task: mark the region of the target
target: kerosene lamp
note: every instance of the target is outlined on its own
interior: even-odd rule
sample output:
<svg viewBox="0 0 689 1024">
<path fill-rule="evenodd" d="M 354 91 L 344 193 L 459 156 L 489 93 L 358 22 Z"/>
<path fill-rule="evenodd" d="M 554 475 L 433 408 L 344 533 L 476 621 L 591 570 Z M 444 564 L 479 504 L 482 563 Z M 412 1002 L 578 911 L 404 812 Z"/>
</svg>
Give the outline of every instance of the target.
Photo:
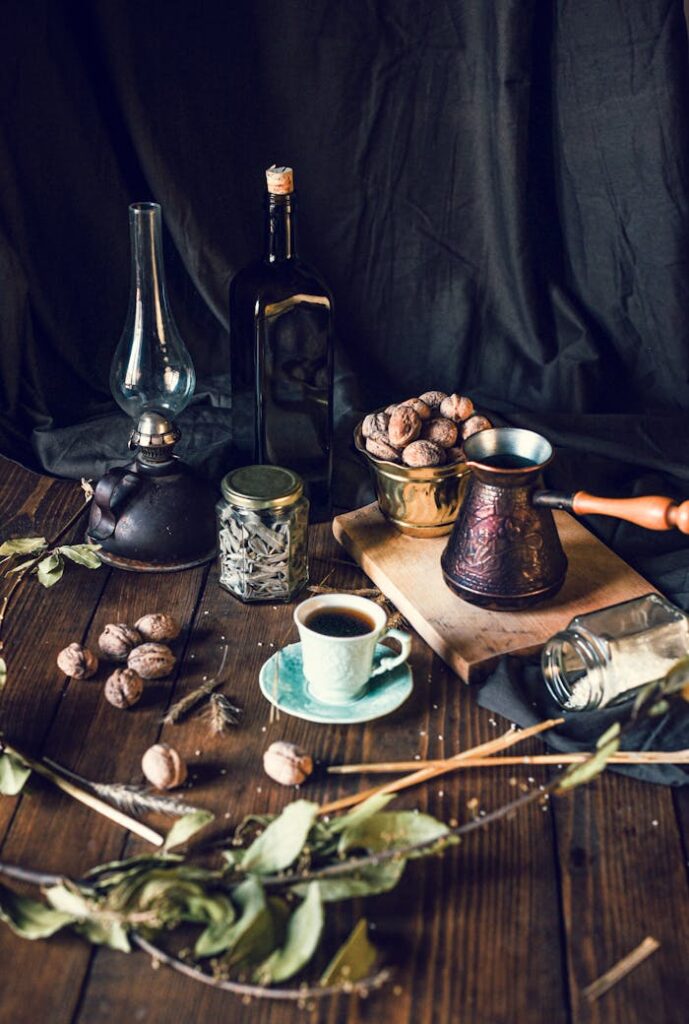
<svg viewBox="0 0 689 1024">
<path fill-rule="evenodd" d="M 100 557 L 108 564 L 132 571 L 172 571 L 198 565 L 211 559 L 216 553 L 215 491 L 208 482 L 198 477 L 172 452 L 181 435 L 173 418 L 185 408 L 194 392 L 195 374 L 191 358 L 177 328 L 168 303 L 162 252 L 161 207 L 155 203 L 136 203 L 129 207 L 131 250 L 131 290 L 127 319 L 111 366 L 110 385 L 117 404 L 136 422 L 128 445 L 137 455 L 127 466 L 111 468 L 96 484 L 86 539 L 100 545 Z"/>
</svg>

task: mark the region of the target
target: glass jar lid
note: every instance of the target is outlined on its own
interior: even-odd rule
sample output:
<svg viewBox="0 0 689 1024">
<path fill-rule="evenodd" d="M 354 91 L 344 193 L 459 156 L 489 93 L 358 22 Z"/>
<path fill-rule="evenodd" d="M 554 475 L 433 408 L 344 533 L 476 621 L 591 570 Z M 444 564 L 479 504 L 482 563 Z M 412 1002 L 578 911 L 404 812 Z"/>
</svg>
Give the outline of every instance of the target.
<svg viewBox="0 0 689 1024">
<path fill-rule="evenodd" d="M 304 487 L 301 477 L 293 471 L 280 467 L 269 465 L 252 465 L 233 470 L 222 479 L 221 486 L 222 493 L 226 500 L 237 506 L 254 510 L 268 509 L 293 504 L 302 496 Z"/>
</svg>

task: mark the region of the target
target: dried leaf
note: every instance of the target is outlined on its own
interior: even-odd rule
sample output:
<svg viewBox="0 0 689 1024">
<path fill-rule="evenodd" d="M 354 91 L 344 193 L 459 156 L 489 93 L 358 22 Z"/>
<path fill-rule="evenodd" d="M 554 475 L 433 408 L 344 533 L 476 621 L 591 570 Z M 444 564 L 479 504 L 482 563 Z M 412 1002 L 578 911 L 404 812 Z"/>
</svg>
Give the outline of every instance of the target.
<svg viewBox="0 0 689 1024">
<path fill-rule="evenodd" d="M 227 952 L 227 961 L 236 964 L 246 961 L 259 961 L 267 956 L 275 946 L 275 924 L 263 888 L 256 878 L 248 878 L 233 891 L 233 900 L 240 910 L 240 916 L 222 935 L 218 933 L 213 937 L 216 953 Z"/>
<path fill-rule="evenodd" d="M 97 569 L 101 567 L 102 563 L 97 553 L 99 546 L 88 544 L 76 544 L 78 545 L 60 546 L 57 551 L 72 561 L 78 564 L 91 569 Z"/>
<path fill-rule="evenodd" d="M 32 899 L 20 896 L 0 884 L 0 918 L 20 937 L 32 940 L 49 937 L 62 928 L 73 923 L 74 919 L 71 915 L 52 908 Z"/>
<path fill-rule="evenodd" d="M 165 851 L 169 850 L 184 843 L 214 819 L 214 813 L 204 810 L 197 810 L 180 818 L 171 828 L 167 834 L 163 847 Z"/>
<path fill-rule="evenodd" d="M 323 987 L 357 981 L 367 977 L 371 974 L 378 956 L 377 951 L 368 938 L 368 927 L 366 919 L 362 918 L 356 925 L 347 939 L 333 957 L 320 978 L 320 983 Z"/>
<path fill-rule="evenodd" d="M 587 760 L 573 765 L 564 773 L 558 785 L 558 792 L 564 792 L 590 781 L 602 772 L 605 768 L 611 755 L 619 749 L 620 741 L 620 724 L 616 721 L 599 739 L 596 746 L 596 752 Z"/>
<path fill-rule="evenodd" d="M 93 918 L 74 925 L 74 930 L 92 944 L 104 946 L 126 953 L 131 952 L 131 946 L 128 938 L 126 926 L 122 922 L 102 920 L 97 918 Z"/>
<path fill-rule="evenodd" d="M 35 556 L 19 563 L 10 569 L 7 570 L 6 576 L 9 576 L 13 574 L 18 574 L 24 571 L 35 564 Z"/>
<path fill-rule="evenodd" d="M 37 570 L 38 580 L 43 586 L 47 588 L 51 587 L 61 579 L 64 571 L 64 564 L 61 556 L 54 552 L 41 561 L 38 565 Z"/>
<path fill-rule="evenodd" d="M 352 869 L 352 873 L 319 880 L 320 892 L 323 902 L 331 902 L 375 895 L 392 890 L 398 883 L 404 871 L 406 860 L 401 855 L 399 860 L 393 859 L 377 864 L 371 864 Z M 307 887 L 297 885 L 291 891 L 303 895 Z"/>
<path fill-rule="evenodd" d="M 341 854 L 353 849 L 362 849 L 372 853 L 387 849 L 393 849 L 442 839 L 450 832 L 446 825 L 429 815 L 410 811 L 390 812 L 385 811 L 373 814 L 351 825 L 342 833 L 338 849 Z"/>
<path fill-rule="evenodd" d="M 24 785 L 31 773 L 31 769 L 21 761 L 10 754 L 5 752 L 0 754 L 0 795 L 9 796 L 15 796 L 20 793 Z"/>
<path fill-rule="evenodd" d="M 310 961 L 317 947 L 324 924 L 324 912 L 318 882 L 313 882 L 308 885 L 305 899 L 289 919 L 285 943 L 281 948 L 275 950 L 257 970 L 255 976 L 260 983 L 269 984 L 286 980 L 296 974 Z"/>
<path fill-rule="evenodd" d="M 18 554 L 27 554 L 39 551 L 47 546 L 47 542 L 45 538 L 41 537 L 31 537 L 27 538 L 15 538 L 4 542 L 0 547 L 0 556 Z"/>
<path fill-rule="evenodd" d="M 318 804 L 300 800 L 289 804 L 281 814 L 270 823 L 245 852 L 241 862 L 242 870 L 259 874 L 269 874 L 283 870 L 294 862 L 303 848 L 318 811 Z"/>
<path fill-rule="evenodd" d="M 0 694 L 7 683 L 7 667 L 6 662 L 4 658 L 0 657 Z"/>
</svg>

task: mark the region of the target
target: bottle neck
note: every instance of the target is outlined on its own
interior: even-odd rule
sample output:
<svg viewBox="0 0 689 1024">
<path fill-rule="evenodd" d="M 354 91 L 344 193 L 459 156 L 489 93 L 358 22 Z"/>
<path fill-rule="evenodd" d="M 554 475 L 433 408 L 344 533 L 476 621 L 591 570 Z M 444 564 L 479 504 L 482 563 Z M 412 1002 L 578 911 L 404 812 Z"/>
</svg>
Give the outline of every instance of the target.
<svg viewBox="0 0 689 1024">
<path fill-rule="evenodd" d="M 294 204 L 294 194 L 278 195 L 268 194 L 266 210 L 266 233 L 265 256 L 267 262 L 272 263 L 282 262 L 296 258 L 296 246 Z"/>
<path fill-rule="evenodd" d="M 131 254 L 131 301 L 134 308 L 137 323 L 148 322 L 152 317 L 154 322 L 159 325 L 164 317 L 168 315 L 168 305 L 162 249 L 162 219 L 160 205 L 153 203 L 137 203 L 129 207 Z"/>
<path fill-rule="evenodd" d="M 599 706 L 603 701 L 605 690 L 605 671 L 607 663 L 606 653 L 589 637 L 571 627 L 554 635 L 546 644 L 542 652 L 541 667 L 547 689 L 562 708 L 574 710 L 589 710 Z"/>
</svg>

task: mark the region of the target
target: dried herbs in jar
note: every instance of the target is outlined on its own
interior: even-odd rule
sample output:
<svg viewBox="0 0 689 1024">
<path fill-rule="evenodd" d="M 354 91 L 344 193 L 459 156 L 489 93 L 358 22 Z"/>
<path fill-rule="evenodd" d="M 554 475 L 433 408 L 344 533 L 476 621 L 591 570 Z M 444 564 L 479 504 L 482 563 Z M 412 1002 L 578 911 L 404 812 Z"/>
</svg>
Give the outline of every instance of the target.
<svg viewBox="0 0 689 1024">
<path fill-rule="evenodd" d="M 288 602 L 308 581 L 307 542 L 309 504 L 303 493 L 303 481 L 295 472 L 275 466 L 258 465 L 243 467 L 231 472 L 223 478 L 221 486 L 223 496 L 216 506 L 219 530 L 220 585 L 245 602 L 259 601 Z"/>
</svg>

